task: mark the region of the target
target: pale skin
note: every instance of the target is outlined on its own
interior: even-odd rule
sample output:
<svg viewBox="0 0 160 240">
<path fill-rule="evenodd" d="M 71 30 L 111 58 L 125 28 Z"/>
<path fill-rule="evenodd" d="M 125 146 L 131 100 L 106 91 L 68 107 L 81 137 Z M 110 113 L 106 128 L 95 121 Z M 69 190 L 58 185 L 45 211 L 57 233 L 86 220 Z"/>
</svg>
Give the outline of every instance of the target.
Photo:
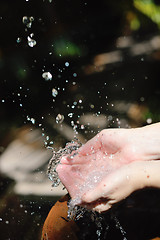
<svg viewBox="0 0 160 240">
<path fill-rule="evenodd" d="M 140 128 L 128 129 L 108 129 L 104 130 L 98 134 L 84 145 L 80 151 L 81 157 L 81 161 L 83 161 L 83 158 L 87 158 L 86 152 L 90 152 L 91 153 L 90 149 L 93 148 L 97 151 L 104 151 L 115 156 L 115 160 L 116 168 L 108 174 L 91 190 L 83 194 L 82 198 L 83 206 L 99 212 L 103 212 L 108 210 L 115 204 L 128 197 L 132 193 L 137 190 L 148 187 L 160 188 L 160 123 L 156 123 L 151 125 Z"/>
</svg>

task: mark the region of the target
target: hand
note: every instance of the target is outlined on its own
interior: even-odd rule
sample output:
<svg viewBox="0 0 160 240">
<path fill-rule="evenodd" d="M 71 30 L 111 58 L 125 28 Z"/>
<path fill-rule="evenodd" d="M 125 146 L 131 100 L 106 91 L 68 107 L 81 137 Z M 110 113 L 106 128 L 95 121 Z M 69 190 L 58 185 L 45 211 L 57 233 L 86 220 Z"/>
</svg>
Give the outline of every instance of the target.
<svg viewBox="0 0 160 240">
<path fill-rule="evenodd" d="M 160 150 L 160 139 L 159 135 L 160 124 L 152 124 L 154 125 L 135 129 L 108 129 L 102 131 L 89 141 L 76 152 L 72 155 L 61 158 L 61 164 L 57 167 L 57 171 L 62 182 L 66 187 L 72 198 L 77 199 L 79 204 L 90 203 L 87 207 L 91 207 L 91 203 L 100 199 L 101 200 L 95 208 L 92 203 L 92 208 L 99 211 L 104 211 L 106 210 L 115 203 L 127 197 L 132 192 L 139 188 L 144 187 L 140 176 L 139 179 L 139 185 L 136 185 L 135 176 L 136 169 L 134 164 L 138 164 L 138 161 L 151 161 L 160 159 L 159 148 Z M 141 169 L 138 174 L 144 174 Z M 133 180 L 127 180 L 128 177 Z M 146 175 L 144 175 L 144 179 L 146 179 Z M 101 203 L 101 208 L 97 206 L 100 205 Z M 107 202 L 108 207 L 105 206 Z"/>
<path fill-rule="evenodd" d="M 145 161 L 133 162 L 129 164 L 123 166 L 108 176 L 104 179 L 92 190 L 86 193 L 82 197 L 83 202 L 82 206 L 84 206 L 95 211 L 102 212 L 109 210 L 113 205 L 119 202 L 127 197 L 132 193 L 137 190 L 142 189 L 146 187 L 151 187 L 160 188 L 160 179 L 159 175 L 160 169 L 160 161 L 156 161 Z"/>
<path fill-rule="evenodd" d="M 83 200 L 82 206 L 84 206 L 89 209 L 91 209 L 98 212 L 103 212 L 108 210 L 115 204 L 119 202 L 127 197 L 132 193 L 138 189 L 144 188 L 147 184 L 146 181 L 142 181 L 141 176 L 141 171 L 146 168 L 147 163 L 143 161 L 144 162 L 133 162 L 129 164 L 124 165 L 104 178 L 95 188 L 90 191 L 85 193 L 82 197 L 82 202 Z M 146 175 L 145 173 L 147 180 L 149 177 L 149 175 L 146 171 Z"/>
</svg>

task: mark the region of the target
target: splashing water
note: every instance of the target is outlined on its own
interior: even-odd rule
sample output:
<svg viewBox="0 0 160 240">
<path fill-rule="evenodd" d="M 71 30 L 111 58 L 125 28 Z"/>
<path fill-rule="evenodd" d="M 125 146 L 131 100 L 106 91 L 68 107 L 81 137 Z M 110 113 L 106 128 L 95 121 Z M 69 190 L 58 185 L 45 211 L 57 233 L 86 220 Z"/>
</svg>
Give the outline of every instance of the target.
<svg viewBox="0 0 160 240">
<path fill-rule="evenodd" d="M 58 123 L 58 124 L 63 122 L 64 118 L 64 115 L 58 114 L 56 118 L 56 123 Z"/>
<path fill-rule="evenodd" d="M 70 220 L 79 220 L 82 216 L 83 218 L 84 214 L 88 211 L 86 208 L 81 207 L 77 205 L 76 206 L 77 202 L 76 200 L 74 201 L 75 200 L 71 200 L 69 201 L 68 202 L 68 213 L 67 218 Z"/>
<path fill-rule="evenodd" d="M 56 169 L 59 163 L 60 163 L 60 159 L 64 156 L 72 153 L 73 151 L 78 150 L 81 145 L 82 145 L 79 140 L 75 138 L 71 143 L 67 143 L 65 147 L 66 148 L 60 149 L 60 150 L 56 152 L 57 151 L 53 151 L 53 157 L 51 159 L 49 163 L 47 172 L 49 179 L 53 182 L 52 186 L 55 187 L 59 185 L 60 183 L 60 179 L 58 177 L 58 172 L 57 174 Z"/>
<path fill-rule="evenodd" d="M 82 145 L 82 143 L 76 138 L 74 138 L 71 142 L 66 144 L 65 148 L 61 149 L 58 151 L 53 151 L 53 156 L 50 161 L 48 167 L 47 173 L 49 178 L 53 183 L 52 182 L 52 187 L 57 187 L 60 183 L 60 179 L 58 178 L 58 174 L 56 171 L 56 169 L 62 157 L 72 153 L 74 151 L 78 150 Z M 70 199 L 72 200 L 68 201 L 68 214 L 67 218 L 70 220 L 72 219 L 77 220 L 82 217 L 87 210 L 85 208 L 75 205 L 78 204 L 77 199 L 74 200 Z"/>
<path fill-rule="evenodd" d="M 106 220 L 105 216 L 93 211 L 87 209 L 77 205 L 79 204 L 79 203 L 77 198 L 73 199 L 68 200 L 68 213 L 67 218 L 70 220 L 78 221 L 80 218 L 84 217 L 84 218 L 86 222 L 89 218 L 91 222 L 95 224 L 96 229 L 94 229 L 98 240 L 106 239 L 106 236 L 110 227 Z M 72 142 L 66 144 L 65 148 L 63 148 L 58 151 L 53 151 L 53 156 L 50 161 L 48 166 L 48 170 L 47 171 L 48 177 L 52 182 L 52 187 L 56 187 L 60 184 L 60 180 L 56 171 L 56 169 L 62 157 L 72 153 L 74 151 L 78 150 L 82 145 L 82 144 L 76 137 L 75 139 L 71 141 Z M 125 231 L 121 225 L 115 213 L 112 212 L 111 217 L 111 219 L 113 219 L 115 223 L 115 227 L 120 230 L 121 235 L 122 233 L 123 240 L 127 240 Z M 82 236 L 85 240 L 88 233 L 83 231 Z"/>
<path fill-rule="evenodd" d="M 28 44 L 30 47 L 34 47 L 37 43 L 36 40 L 32 39 L 29 35 L 27 38 L 28 42 Z"/>
<path fill-rule="evenodd" d="M 27 28 L 31 28 L 32 26 L 32 22 L 34 21 L 34 17 L 33 16 L 29 17 L 27 16 L 23 16 L 22 21 L 24 25 L 26 25 Z"/>
<path fill-rule="evenodd" d="M 113 215 L 112 217 L 115 222 L 115 225 L 117 229 L 119 229 L 123 237 L 123 240 L 127 240 L 126 236 L 126 232 L 121 225 L 117 217 L 118 216 Z"/>
<path fill-rule="evenodd" d="M 44 72 L 42 75 L 42 79 L 43 77 L 46 81 L 51 80 L 52 80 L 52 74 L 49 72 Z"/>
<path fill-rule="evenodd" d="M 58 91 L 54 88 L 52 90 L 52 96 L 55 97 L 58 95 Z"/>
</svg>

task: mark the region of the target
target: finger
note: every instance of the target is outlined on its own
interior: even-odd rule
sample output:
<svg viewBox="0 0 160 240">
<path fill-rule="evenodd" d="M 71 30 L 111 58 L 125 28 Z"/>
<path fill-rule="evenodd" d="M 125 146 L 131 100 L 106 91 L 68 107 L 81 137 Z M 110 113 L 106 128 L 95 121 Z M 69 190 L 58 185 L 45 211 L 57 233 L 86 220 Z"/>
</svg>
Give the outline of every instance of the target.
<svg viewBox="0 0 160 240">
<path fill-rule="evenodd" d="M 107 211 L 111 208 L 113 204 L 112 205 L 112 201 L 107 201 L 109 202 L 98 204 L 100 205 L 95 206 L 92 210 L 100 213 L 103 212 Z"/>
<path fill-rule="evenodd" d="M 92 190 L 88 192 L 83 194 L 82 199 L 83 202 L 90 203 L 95 201 L 99 199 L 104 197 L 105 198 L 106 196 L 105 189 L 104 189 L 106 186 L 104 183 L 102 187 L 102 184 L 99 184 L 97 187 Z"/>
<path fill-rule="evenodd" d="M 86 155 L 84 156 L 89 155 L 90 155 L 97 151 L 101 146 L 101 134 L 98 134 L 90 140 L 79 149 L 79 154 L 81 155 Z"/>
</svg>

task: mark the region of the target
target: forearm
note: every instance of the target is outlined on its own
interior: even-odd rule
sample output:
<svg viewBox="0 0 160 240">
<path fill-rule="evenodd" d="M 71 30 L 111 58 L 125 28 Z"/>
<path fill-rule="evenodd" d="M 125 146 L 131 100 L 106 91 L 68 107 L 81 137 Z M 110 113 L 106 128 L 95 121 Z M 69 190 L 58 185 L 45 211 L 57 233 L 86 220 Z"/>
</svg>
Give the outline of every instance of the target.
<svg viewBox="0 0 160 240">
<path fill-rule="evenodd" d="M 138 160 L 143 161 L 160 160 L 160 123 L 155 123 L 157 124 L 153 124 L 143 127 L 130 129 L 130 131 L 129 133 L 125 132 L 128 137 L 128 139 L 129 153 L 131 157 L 134 156 L 136 161 Z"/>
</svg>

